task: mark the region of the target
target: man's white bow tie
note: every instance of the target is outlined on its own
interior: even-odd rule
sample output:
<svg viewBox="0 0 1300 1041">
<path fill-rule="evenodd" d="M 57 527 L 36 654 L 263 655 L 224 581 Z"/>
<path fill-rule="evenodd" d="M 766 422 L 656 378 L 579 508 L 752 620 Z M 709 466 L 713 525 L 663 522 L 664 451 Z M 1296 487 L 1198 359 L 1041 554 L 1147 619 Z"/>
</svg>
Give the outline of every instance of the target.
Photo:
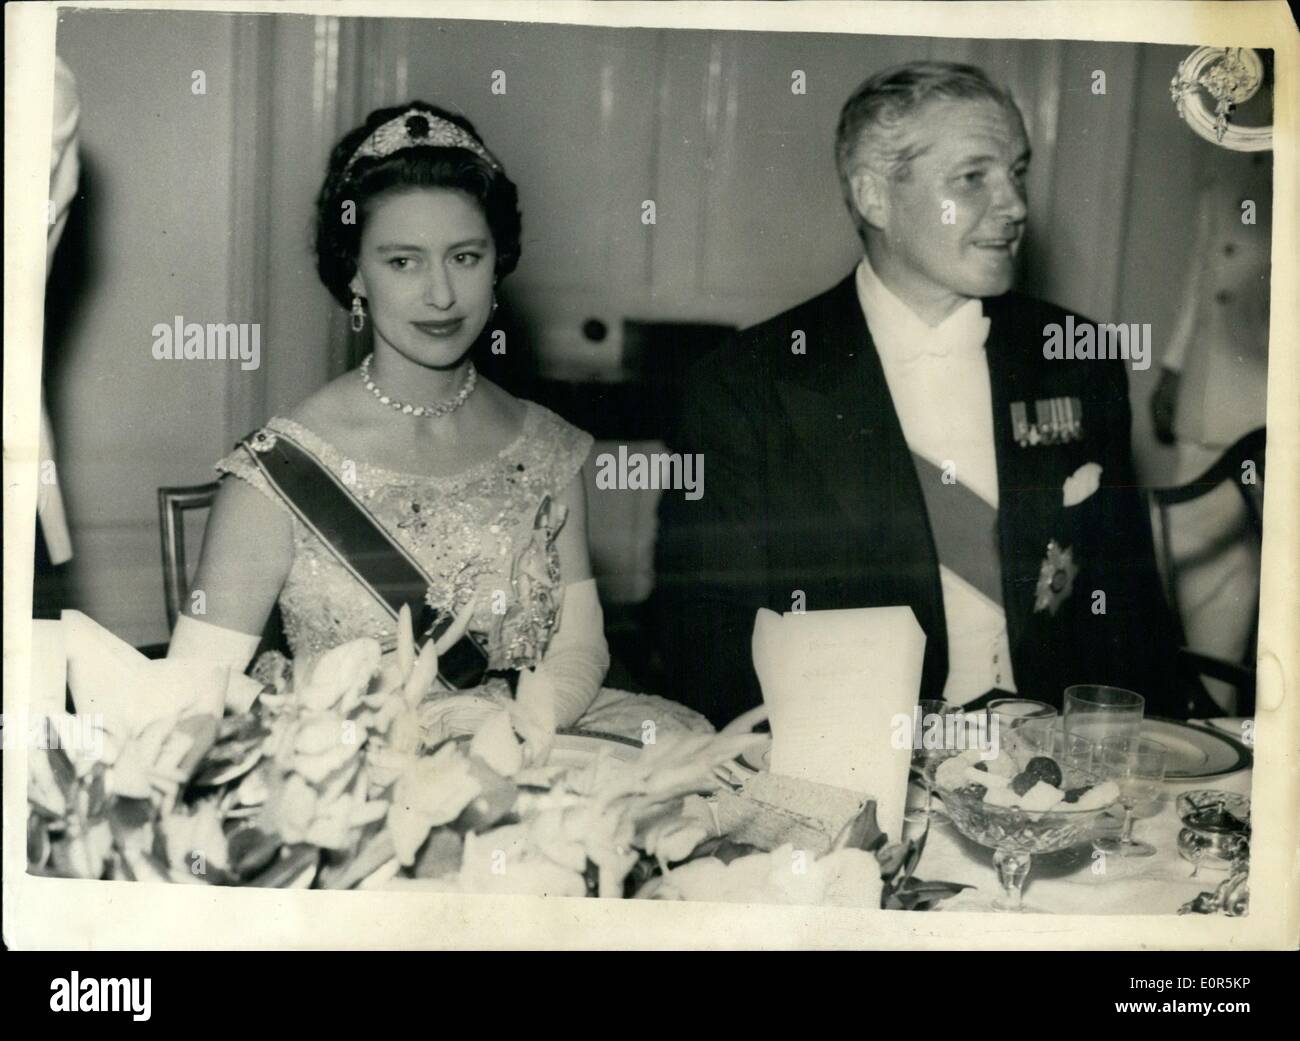
<svg viewBox="0 0 1300 1041">
<path fill-rule="evenodd" d="M 982 314 L 979 308 L 964 307 L 937 327 L 914 331 L 914 335 L 907 337 L 899 353 L 903 361 L 913 362 L 923 358 L 946 358 L 981 351 L 986 341 L 990 325 L 990 319 Z"/>
</svg>

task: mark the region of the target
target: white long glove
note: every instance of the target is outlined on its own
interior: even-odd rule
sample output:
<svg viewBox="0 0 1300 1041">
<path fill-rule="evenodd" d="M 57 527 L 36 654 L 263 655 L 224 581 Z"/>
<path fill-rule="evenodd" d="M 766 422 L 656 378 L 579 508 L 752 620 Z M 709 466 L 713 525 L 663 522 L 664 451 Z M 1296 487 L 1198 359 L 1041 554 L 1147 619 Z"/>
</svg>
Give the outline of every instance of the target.
<svg viewBox="0 0 1300 1041">
<path fill-rule="evenodd" d="M 261 691 L 261 683 L 243 674 L 260 642 L 260 636 L 241 633 L 182 614 L 178 618 L 167 653 L 167 659 L 189 659 L 230 667 L 230 676 L 225 705 L 228 710 L 238 713 L 247 711 Z"/>
<path fill-rule="evenodd" d="M 564 586 L 560 623 L 545 652 L 541 667 L 552 687 L 554 720 L 557 727 L 571 726 L 584 714 L 598 695 L 610 661 L 603 628 L 603 615 L 594 578 Z M 228 664 L 237 674 L 246 669 L 260 641 L 259 636 L 235 631 L 182 614 L 178 619 L 168 650 L 168 658 L 191 658 Z"/>
<path fill-rule="evenodd" d="M 243 673 L 251 660 L 260 641 L 260 636 L 238 632 L 182 614 L 178 618 L 168 649 L 167 657 L 198 659 L 229 665 L 235 673 Z"/>
<path fill-rule="evenodd" d="M 558 728 L 575 724 L 597 698 L 610 663 L 610 656 L 604 633 L 602 612 L 595 579 L 588 579 L 564 586 L 560 622 L 543 656 L 541 669 L 551 681 L 555 694 L 555 720 Z"/>
</svg>

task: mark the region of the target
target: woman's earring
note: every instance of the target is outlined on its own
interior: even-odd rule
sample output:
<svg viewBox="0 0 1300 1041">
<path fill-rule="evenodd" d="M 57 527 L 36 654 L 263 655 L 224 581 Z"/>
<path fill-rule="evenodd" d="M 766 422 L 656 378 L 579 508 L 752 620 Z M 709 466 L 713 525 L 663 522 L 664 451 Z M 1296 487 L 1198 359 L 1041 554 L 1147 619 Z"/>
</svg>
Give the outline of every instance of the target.
<svg viewBox="0 0 1300 1041">
<path fill-rule="evenodd" d="M 351 307 L 350 316 L 350 322 L 352 331 L 358 333 L 363 330 L 365 322 L 365 313 L 363 307 L 362 300 L 359 295 L 354 294 Z"/>
<path fill-rule="evenodd" d="M 495 317 L 499 305 L 494 291 L 492 301 L 489 318 Z"/>
</svg>

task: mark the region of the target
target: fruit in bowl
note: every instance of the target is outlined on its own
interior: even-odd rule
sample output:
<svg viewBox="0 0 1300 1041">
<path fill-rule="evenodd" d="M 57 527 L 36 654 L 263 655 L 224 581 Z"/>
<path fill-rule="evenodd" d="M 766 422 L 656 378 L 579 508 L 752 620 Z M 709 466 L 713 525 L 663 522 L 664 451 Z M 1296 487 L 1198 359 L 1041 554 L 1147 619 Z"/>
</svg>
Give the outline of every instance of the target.
<svg viewBox="0 0 1300 1041">
<path fill-rule="evenodd" d="M 971 750 L 942 763 L 936 774 L 935 784 L 941 795 L 945 792 L 996 807 L 1021 809 L 1030 813 L 1041 813 L 1055 809 L 1062 811 L 1087 811 L 1109 807 L 1118 799 L 1119 791 L 1114 782 L 1101 780 L 1089 770 L 1073 770 L 1073 784 L 1067 784 L 1061 765 L 1051 757 L 1040 755 L 1030 757 L 1022 768 L 1017 768 L 1009 757 L 1000 756 L 988 761 L 981 760 L 977 751 Z"/>
<path fill-rule="evenodd" d="M 1080 754 L 1079 746 L 1062 747 L 1062 735 L 1057 735 L 1054 755 L 1033 754 L 1021 763 L 1000 755 L 986 761 L 973 749 L 943 763 L 936 775 L 935 788 L 955 826 L 966 837 L 992 850 L 1003 893 L 993 906 L 999 910 L 1022 910 L 1021 892 L 1033 854 L 1061 850 L 1090 841 L 1099 830 L 1110 808 L 1118 803 L 1119 788 L 1092 768 L 1090 755 Z"/>
</svg>

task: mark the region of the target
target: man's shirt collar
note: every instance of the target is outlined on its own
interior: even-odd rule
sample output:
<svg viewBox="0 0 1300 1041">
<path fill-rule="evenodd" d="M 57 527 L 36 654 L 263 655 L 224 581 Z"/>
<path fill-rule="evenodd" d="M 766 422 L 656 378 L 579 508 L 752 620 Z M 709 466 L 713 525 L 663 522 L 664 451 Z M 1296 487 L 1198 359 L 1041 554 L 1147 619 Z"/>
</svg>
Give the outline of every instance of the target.
<svg viewBox="0 0 1300 1041">
<path fill-rule="evenodd" d="M 930 326 L 881 282 L 865 255 L 857 267 L 855 279 L 859 301 L 872 337 L 880 353 L 896 360 L 913 361 L 924 356 L 947 357 L 956 352 L 981 351 L 987 338 L 990 324 L 980 299 L 968 300 L 936 326 Z"/>
</svg>

